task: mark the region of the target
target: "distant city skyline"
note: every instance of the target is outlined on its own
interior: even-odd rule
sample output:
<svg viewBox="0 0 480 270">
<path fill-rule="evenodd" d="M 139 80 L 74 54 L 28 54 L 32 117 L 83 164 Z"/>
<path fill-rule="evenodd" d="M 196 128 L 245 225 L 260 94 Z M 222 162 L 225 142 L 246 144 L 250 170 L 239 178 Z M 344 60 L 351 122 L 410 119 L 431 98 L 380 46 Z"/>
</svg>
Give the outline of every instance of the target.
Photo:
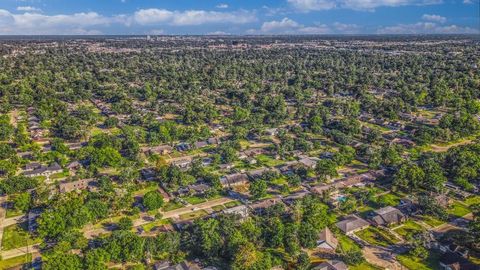
<svg viewBox="0 0 480 270">
<path fill-rule="evenodd" d="M 112 34 L 135 35 L 182 34 L 261 35 L 284 34 L 458 34 L 463 33 L 480 34 L 480 13 L 479 0 L 290 0 L 246 0 L 240 1 L 180 0 L 176 1 L 146 0 L 91 0 L 77 1 L 55 0 L 1 0 L 0 5 L 0 35 L 93 35 Z"/>
</svg>

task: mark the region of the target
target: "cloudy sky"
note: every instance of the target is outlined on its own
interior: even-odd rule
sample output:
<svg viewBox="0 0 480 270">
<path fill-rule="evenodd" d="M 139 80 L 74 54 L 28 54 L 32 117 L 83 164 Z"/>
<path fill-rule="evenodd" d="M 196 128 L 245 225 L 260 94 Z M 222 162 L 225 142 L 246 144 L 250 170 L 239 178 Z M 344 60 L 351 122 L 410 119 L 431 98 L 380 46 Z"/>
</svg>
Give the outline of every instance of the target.
<svg viewBox="0 0 480 270">
<path fill-rule="evenodd" d="M 451 33 L 480 33 L 480 13 L 479 0 L 234 0 L 67 0 L 0 0 L 0 35 L 59 34 L 259 34 L 428 34 Z"/>
</svg>

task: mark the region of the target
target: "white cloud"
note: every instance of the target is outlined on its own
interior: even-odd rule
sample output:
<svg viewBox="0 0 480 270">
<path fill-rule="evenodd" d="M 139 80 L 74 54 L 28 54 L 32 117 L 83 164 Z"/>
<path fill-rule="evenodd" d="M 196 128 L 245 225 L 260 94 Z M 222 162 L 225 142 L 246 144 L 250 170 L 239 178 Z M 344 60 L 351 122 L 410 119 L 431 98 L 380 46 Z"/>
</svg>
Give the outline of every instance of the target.
<svg viewBox="0 0 480 270">
<path fill-rule="evenodd" d="M 100 34 L 99 30 L 91 29 L 91 27 L 107 25 L 115 21 L 115 18 L 111 18 L 105 17 L 94 12 L 82 13 L 77 13 L 69 15 L 46 15 L 35 13 L 26 12 L 22 14 L 14 14 L 4 10 L 0 10 L 0 34 L 23 34 L 27 35 L 32 34 Z"/>
<path fill-rule="evenodd" d="M 425 5 L 438 4 L 442 2 L 442 0 L 287 0 L 290 4 L 298 10 L 305 12 L 312 11 L 331 10 L 329 9 L 340 8 L 358 10 L 367 10 L 371 11 L 379 7 L 393 7 L 411 5 Z"/>
<path fill-rule="evenodd" d="M 272 21 L 264 22 L 260 28 L 261 29 L 251 29 L 247 30 L 246 34 L 327 34 L 331 32 L 330 28 L 326 24 L 321 24 L 309 26 L 305 26 L 289 18 L 286 17 L 279 21 Z"/>
<path fill-rule="evenodd" d="M 111 16 L 106 16 L 93 12 L 85 12 L 70 14 L 65 14 L 47 15 L 35 12 L 30 8 L 23 7 L 24 11 L 17 13 L 10 12 L 6 10 L 0 9 L 0 34 L 22 34 L 26 35 L 35 34 L 99 34 L 98 29 L 113 25 L 128 26 L 143 26 L 147 25 L 152 26 L 170 25 L 175 26 L 187 26 L 209 24 L 244 24 L 256 21 L 255 13 L 242 10 L 229 12 L 222 12 L 198 10 L 176 11 L 172 11 L 164 9 L 141 9 L 132 14 L 127 14 Z"/>
<path fill-rule="evenodd" d="M 463 0 L 463 4 L 469 4 L 467 5 L 472 4 L 473 4 L 473 1 L 471 0 Z"/>
<path fill-rule="evenodd" d="M 377 30 L 377 34 L 476 34 L 480 33 L 478 29 L 468 27 L 464 27 L 455 25 L 439 25 L 433 22 L 420 22 L 412 24 L 400 24 L 393 26 L 384 27 Z"/>
<path fill-rule="evenodd" d="M 291 31 L 289 30 L 295 29 L 300 27 L 302 26 L 298 23 L 286 17 L 280 21 L 276 21 L 264 22 L 261 27 L 260 31 L 265 33 L 280 32 Z"/>
<path fill-rule="evenodd" d="M 213 23 L 220 23 L 243 24 L 255 21 L 256 17 L 254 13 L 245 11 L 227 12 L 222 12 L 198 10 L 176 11 L 171 11 L 163 9 L 157 9 L 154 8 L 150 9 L 141 9 L 133 14 L 134 21 L 142 25 L 155 24 L 162 24 L 162 23 L 179 26 L 194 25 L 199 25 Z"/>
<path fill-rule="evenodd" d="M 229 7 L 229 5 L 224 3 L 220 3 L 222 4 L 219 4 L 215 7 L 221 9 L 225 9 Z"/>
<path fill-rule="evenodd" d="M 294 7 L 300 10 L 304 11 L 308 11 L 312 10 L 314 11 L 323 10 L 327 10 L 332 9 L 336 7 L 336 1 L 334 0 L 288 0 L 288 3 L 292 4 Z"/>
<path fill-rule="evenodd" d="M 207 33 L 209 35 L 230 35 L 230 33 L 222 31 L 216 31 Z"/>
<path fill-rule="evenodd" d="M 29 6 L 19 6 L 15 9 L 18 11 L 22 11 L 39 12 L 42 10 L 40 9 L 35 7 Z"/>
<path fill-rule="evenodd" d="M 429 14 L 424 14 L 422 17 L 423 20 L 428 21 L 436 22 L 441 23 L 445 23 L 447 19 L 444 17 L 439 15 Z"/>
</svg>

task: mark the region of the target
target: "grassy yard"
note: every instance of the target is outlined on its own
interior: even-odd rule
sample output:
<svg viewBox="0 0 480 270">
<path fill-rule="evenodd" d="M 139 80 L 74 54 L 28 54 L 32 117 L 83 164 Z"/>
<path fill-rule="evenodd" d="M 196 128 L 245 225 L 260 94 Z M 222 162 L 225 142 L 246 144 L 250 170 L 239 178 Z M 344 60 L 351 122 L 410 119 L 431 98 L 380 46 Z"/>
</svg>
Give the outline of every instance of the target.
<svg viewBox="0 0 480 270">
<path fill-rule="evenodd" d="M 465 200 L 465 204 L 468 204 L 466 205 L 471 206 L 475 204 L 480 204 L 480 196 L 476 195 L 470 197 Z"/>
<path fill-rule="evenodd" d="M 471 212 L 469 208 L 463 204 L 457 201 L 453 202 L 455 203 L 452 203 L 447 210 L 448 214 L 449 214 L 455 217 L 462 217 L 467 214 Z"/>
<path fill-rule="evenodd" d="M 31 254 L 26 254 L 28 255 L 24 255 L 8 259 L 4 260 L 0 260 L 0 270 L 7 269 L 8 269 L 25 264 L 31 262 L 32 258 Z"/>
<path fill-rule="evenodd" d="M 40 238 L 33 238 L 26 229 L 27 224 L 23 223 L 23 224 L 12 225 L 5 228 L 4 229 L 3 237 L 2 242 L 2 250 L 8 250 L 25 246 L 34 244 L 42 242 Z"/>
<path fill-rule="evenodd" d="M 25 213 L 19 210 L 12 208 L 7 208 L 6 211 L 6 218 L 8 218 L 18 216 L 24 214 L 25 214 Z"/>
<path fill-rule="evenodd" d="M 208 215 L 208 213 L 204 210 L 200 210 L 196 211 L 180 215 L 180 219 L 185 220 L 189 220 L 199 218 Z"/>
<path fill-rule="evenodd" d="M 339 249 L 345 251 L 355 250 L 359 250 L 360 248 L 357 243 L 356 243 L 351 239 L 347 236 L 341 233 L 337 234 L 336 234 L 339 244 Z"/>
<path fill-rule="evenodd" d="M 382 206 L 394 206 L 398 205 L 401 199 L 400 197 L 392 193 L 388 193 L 380 196 L 376 198 L 376 203 Z"/>
<path fill-rule="evenodd" d="M 227 208 L 231 208 L 236 206 L 241 205 L 241 202 L 237 201 L 230 201 L 232 202 L 228 202 L 223 205 Z"/>
<path fill-rule="evenodd" d="M 400 227 L 394 230 L 394 231 L 400 235 L 405 239 L 407 239 L 411 236 L 425 229 L 420 225 L 414 222 L 414 221 L 409 220 L 403 224 L 404 225 Z"/>
<path fill-rule="evenodd" d="M 165 225 L 171 223 L 171 220 L 169 219 L 162 219 L 143 225 L 142 228 L 143 228 L 145 232 L 149 232 L 155 227 Z"/>
<path fill-rule="evenodd" d="M 439 264 L 438 262 L 440 255 L 439 253 L 435 252 L 430 252 L 429 257 L 425 259 L 421 259 L 413 256 L 409 254 L 399 255 L 397 256 L 397 260 L 403 265 L 409 269 L 414 270 L 434 270 L 441 269 Z"/>
<path fill-rule="evenodd" d="M 272 157 L 268 155 L 262 154 L 259 155 L 255 157 L 258 161 L 261 164 L 265 165 L 269 167 L 274 167 L 283 164 L 284 162 L 280 160 L 277 160 Z"/>
<path fill-rule="evenodd" d="M 349 268 L 347 269 L 354 270 L 382 270 L 383 268 L 373 265 L 367 262 L 364 262 L 358 265 L 349 265 Z"/>
<path fill-rule="evenodd" d="M 224 205 L 215 205 L 217 206 L 213 206 L 212 209 L 215 211 L 220 211 L 226 208 L 225 207 Z"/>
<path fill-rule="evenodd" d="M 50 178 L 52 180 L 58 179 L 65 178 L 69 176 L 69 172 L 67 171 L 68 172 L 63 172 L 50 175 L 49 179 Z"/>
<path fill-rule="evenodd" d="M 176 209 L 181 208 L 184 206 L 180 203 L 172 201 L 167 202 L 163 207 L 162 210 L 165 212 L 171 211 Z"/>
<path fill-rule="evenodd" d="M 441 225 L 445 223 L 445 222 L 434 217 L 427 215 L 422 215 L 421 218 L 425 223 L 432 227 L 436 227 Z"/>
<path fill-rule="evenodd" d="M 371 226 L 363 230 L 356 232 L 355 234 L 363 240 L 373 245 L 375 245 L 387 247 L 396 243 L 398 240 L 394 235 L 387 231 L 386 230 Z"/>
<path fill-rule="evenodd" d="M 202 203 L 208 201 L 204 198 L 203 198 L 196 196 L 191 196 L 189 197 L 185 197 L 184 200 L 193 205 Z"/>
</svg>

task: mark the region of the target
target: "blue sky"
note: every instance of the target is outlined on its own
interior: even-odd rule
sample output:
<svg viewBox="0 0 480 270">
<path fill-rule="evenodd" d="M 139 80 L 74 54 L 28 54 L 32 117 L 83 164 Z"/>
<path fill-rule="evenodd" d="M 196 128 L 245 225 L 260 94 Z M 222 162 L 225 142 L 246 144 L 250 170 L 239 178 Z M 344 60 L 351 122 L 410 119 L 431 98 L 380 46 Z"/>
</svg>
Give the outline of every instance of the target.
<svg viewBox="0 0 480 270">
<path fill-rule="evenodd" d="M 113 0 L 0 0 L 0 34 L 22 34 L 26 35 L 35 34 L 256 34 L 410 34 L 479 33 L 480 23 L 480 13 L 479 0 L 275 0 Z"/>
</svg>

